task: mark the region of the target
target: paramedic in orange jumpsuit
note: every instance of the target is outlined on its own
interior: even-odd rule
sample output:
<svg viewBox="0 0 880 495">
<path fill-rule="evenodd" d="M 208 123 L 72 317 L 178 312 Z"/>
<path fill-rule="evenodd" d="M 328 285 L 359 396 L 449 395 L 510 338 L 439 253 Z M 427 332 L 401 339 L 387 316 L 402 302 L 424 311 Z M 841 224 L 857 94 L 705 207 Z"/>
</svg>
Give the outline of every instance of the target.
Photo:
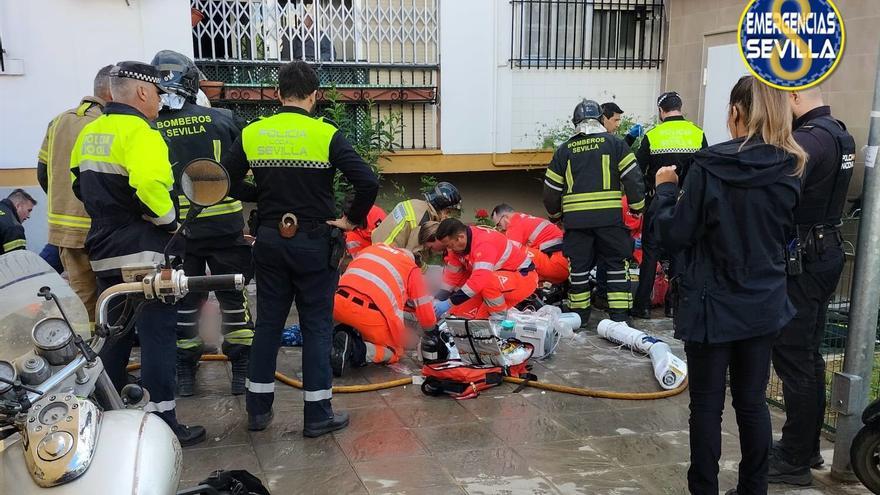
<svg viewBox="0 0 880 495">
<path fill-rule="evenodd" d="M 341 324 L 336 327 L 331 356 L 331 365 L 336 376 L 341 376 L 349 366 L 364 366 L 369 363 L 393 363 L 398 361 L 403 354 L 406 341 L 406 327 L 404 323 L 404 310 L 414 313 L 419 326 L 425 331 L 433 330 L 437 322 L 433 306 L 433 298 L 428 291 L 421 270 L 408 250 L 378 244 L 366 247 L 353 259 L 340 279 L 334 301 L 334 319 Z"/>
<path fill-rule="evenodd" d="M 368 213 L 363 226 L 359 226 L 346 233 L 346 248 L 350 256 L 354 257 L 361 251 L 372 244 L 371 236 L 374 230 L 386 217 L 386 212 L 378 206 L 373 205 Z"/>
<path fill-rule="evenodd" d="M 503 203 L 496 206 L 492 212 L 492 218 L 498 230 L 502 232 L 510 239 L 527 248 L 534 264 L 540 281 L 546 281 L 552 284 L 561 284 L 569 278 L 569 262 L 562 252 L 563 238 L 563 231 L 548 220 L 517 212 L 509 205 Z"/>
<path fill-rule="evenodd" d="M 443 289 L 437 295 L 438 300 L 448 299 L 453 305 L 450 314 L 459 318 L 484 319 L 492 315 L 503 316 L 507 310 L 533 294 L 537 287 L 538 276 L 525 248 L 511 241 L 498 231 L 489 228 L 467 226 L 457 219 L 447 219 L 439 224 L 436 236 L 447 248 L 443 278 Z"/>
</svg>

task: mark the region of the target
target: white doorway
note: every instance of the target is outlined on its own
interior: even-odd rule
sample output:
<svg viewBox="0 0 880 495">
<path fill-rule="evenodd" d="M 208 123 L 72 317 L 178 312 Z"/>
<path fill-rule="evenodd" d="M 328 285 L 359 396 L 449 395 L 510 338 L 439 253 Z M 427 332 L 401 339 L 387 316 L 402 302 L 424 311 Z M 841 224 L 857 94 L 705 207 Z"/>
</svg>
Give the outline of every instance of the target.
<svg viewBox="0 0 880 495">
<path fill-rule="evenodd" d="M 720 143 L 731 139 L 726 124 L 729 96 L 733 86 L 740 77 L 749 73 L 742 60 L 739 53 L 739 48 L 735 43 L 708 47 L 707 62 L 704 81 L 705 86 L 704 97 L 703 129 L 709 145 Z"/>
</svg>

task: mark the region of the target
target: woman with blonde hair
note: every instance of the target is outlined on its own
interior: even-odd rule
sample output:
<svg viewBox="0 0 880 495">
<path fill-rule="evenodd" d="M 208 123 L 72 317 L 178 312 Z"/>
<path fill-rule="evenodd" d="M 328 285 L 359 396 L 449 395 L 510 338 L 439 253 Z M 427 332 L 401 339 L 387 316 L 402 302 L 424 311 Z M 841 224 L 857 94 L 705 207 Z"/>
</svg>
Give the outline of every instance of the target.
<svg viewBox="0 0 880 495">
<path fill-rule="evenodd" d="M 728 495 L 767 494 L 768 456 L 771 444 L 771 424 L 765 398 L 773 341 L 780 330 L 796 313 L 786 294 L 786 254 L 794 238 L 793 210 L 798 202 L 806 155 L 792 137 L 792 116 L 787 94 L 745 76 L 731 89 L 727 127 L 734 139 L 709 147 L 695 154 L 684 183 L 679 190 L 674 167 L 665 167 L 657 171 L 654 230 L 664 248 L 683 257 L 683 268 L 677 280 L 677 308 L 675 314 L 675 337 L 684 340 L 690 374 L 690 437 L 691 465 L 687 474 L 691 494 L 718 494 L 718 465 L 721 449 L 721 424 L 728 374 L 740 437 L 741 458 L 737 488 L 727 491 Z"/>
</svg>

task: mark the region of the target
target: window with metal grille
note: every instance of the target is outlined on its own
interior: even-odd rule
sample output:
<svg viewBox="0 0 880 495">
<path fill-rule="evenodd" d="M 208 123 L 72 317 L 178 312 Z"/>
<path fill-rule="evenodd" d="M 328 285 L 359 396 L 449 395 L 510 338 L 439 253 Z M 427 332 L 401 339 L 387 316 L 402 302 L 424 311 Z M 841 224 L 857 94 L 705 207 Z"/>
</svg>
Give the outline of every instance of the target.
<svg viewBox="0 0 880 495">
<path fill-rule="evenodd" d="M 512 11 L 510 60 L 513 67 L 526 68 L 656 68 L 662 61 L 662 41 L 664 17 L 664 0 L 511 0 Z"/>
</svg>

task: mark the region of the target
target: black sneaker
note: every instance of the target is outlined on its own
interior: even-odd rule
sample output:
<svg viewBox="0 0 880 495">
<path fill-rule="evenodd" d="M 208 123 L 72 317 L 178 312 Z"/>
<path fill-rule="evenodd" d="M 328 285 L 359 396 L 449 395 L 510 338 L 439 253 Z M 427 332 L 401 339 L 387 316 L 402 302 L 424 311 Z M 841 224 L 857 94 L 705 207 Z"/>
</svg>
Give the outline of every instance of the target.
<svg viewBox="0 0 880 495">
<path fill-rule="evenodd" d="M 768 481 L 771 483 L 782 483 L 801 486 L 806 486 L 812 484 L 812 474 L 809 465 L 803 466 L 797 466 L 790 464 L 780 456 L 776 455 L 771 455 L 769 459 Z"/>
<path fill-rule="evenodd" d="M 335 412 L 333 417 L 324 421 L 310 424 L 305 424 L 303 431 L 303 436 L 313 438 L 338 430 L 345 428 L 349 425 L 349 414 L 346 412 Z"/>
<path fill-rule="evenodd" d="M 331 356 L 331 366 L 334 377 L 341 377 L 351 364 L 353 348 L 351 335 L 347 331 L 341 330 L 335 333 L 333 338 Z"/>
<path fill-rule="evenodd" d="M 173 429 L 178 440 L 182 447 L 187 447 L 195 445 L 202 442 L 206 439 L 206 431 L 204 427 L 196 425 L 190 426 L 179 424 Z"/>
<path fill-rule="evenodd" d="M 643 319 L 651 319 L 651 310 L 648 308 L 632 308 L 630 311 L 630 315 L 636 318 Z"/>
<path fill-rule="evenodd" d="M 196 374 L 197 364 L 187 361 L 178 360 L 176 366 L 177 388 L 177 395 L 181 397 L 189 397 L 194 395 L 194 387 Z"/>
<path fill-rule="evenodd" d="M 248 431 L 262 431 L 266 429 L 271 423 L 274 416 L 274 412 L 275 411 L 271 410 L 267 413 L 261 414 L 252 414 L 248 413 Z"/>
<path fill-rule="evenodd" d="M 821 469 L 825 463 L 824 459 L 819 451 L 817 451 L 809 458 L 809 464 L 812 469 Z M 781 456 L 782 449 L 780 441 L 774 440 L 772 444 L 771 455 L 774 455 L 778 457 Z"/>
</svg>

